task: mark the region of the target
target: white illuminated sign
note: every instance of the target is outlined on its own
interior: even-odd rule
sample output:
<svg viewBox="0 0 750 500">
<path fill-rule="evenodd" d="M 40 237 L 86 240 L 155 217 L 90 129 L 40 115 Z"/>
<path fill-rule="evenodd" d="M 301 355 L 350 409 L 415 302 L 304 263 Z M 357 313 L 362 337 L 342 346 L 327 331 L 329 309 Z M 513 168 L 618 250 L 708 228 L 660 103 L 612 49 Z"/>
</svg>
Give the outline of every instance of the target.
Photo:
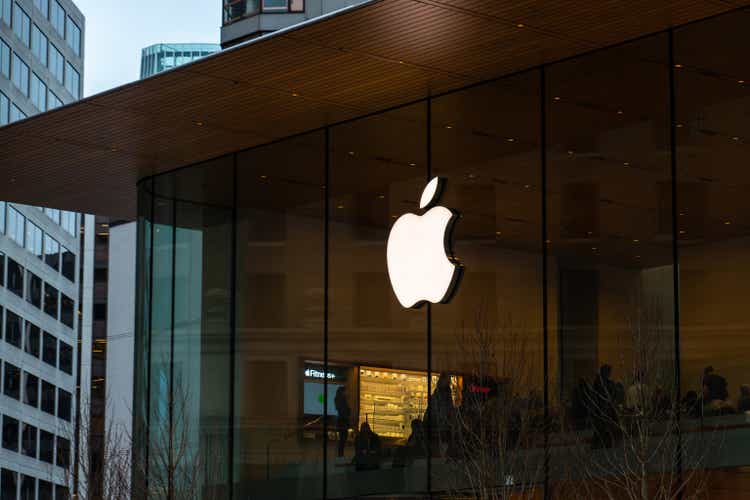
<svg viewBox="0 0 750 500">
<path fill-rule="evenodd" d="M 460 276 L 461 268 L 454 262 L 449 249 L 451 229 L 458 215 L 447 208 L 436 205 L 421 216 L 409 213 L 398 218 L 391 229 L 387 244 L 387 261 L 388 271 L 393 290 L 401 305 L 406 308 L 419 307 L 423 302 L 440 303 L 450 299 Z M 435 177 L 425 187 L 420 200 L 420 209 L 427 209 L 438 201 L 442 188 L 443 179 Z"/>
<path fill-rule="evenodd" d="M 334 373 L 328 372 L 327 375 L 324 371 L 311 368 L 307 368 L 304 372 L 305 377 L 321 379 L 327 378 L 330 379 L 335 379 L 336 375 Z"/>
</svg>

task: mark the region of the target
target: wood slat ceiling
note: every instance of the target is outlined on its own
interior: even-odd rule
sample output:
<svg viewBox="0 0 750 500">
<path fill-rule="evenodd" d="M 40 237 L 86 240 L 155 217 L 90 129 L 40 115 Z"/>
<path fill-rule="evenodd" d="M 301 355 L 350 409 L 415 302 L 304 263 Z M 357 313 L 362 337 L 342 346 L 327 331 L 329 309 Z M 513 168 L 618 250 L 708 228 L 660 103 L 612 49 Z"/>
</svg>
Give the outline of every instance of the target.
<svg viewBox="0 0 750 500">
<path fill-rule="evenodd" d="M 0 163 L 4 182 L 0 182 L 0 199 L 128 218 L 136 214 L 136 183 L 140 178 L 453 89 L 733 9 L 750 1 L 692 0 L 379 0 L 247 43 L 186 66 L 94 96 L 0 129 Z"/>
</svg>

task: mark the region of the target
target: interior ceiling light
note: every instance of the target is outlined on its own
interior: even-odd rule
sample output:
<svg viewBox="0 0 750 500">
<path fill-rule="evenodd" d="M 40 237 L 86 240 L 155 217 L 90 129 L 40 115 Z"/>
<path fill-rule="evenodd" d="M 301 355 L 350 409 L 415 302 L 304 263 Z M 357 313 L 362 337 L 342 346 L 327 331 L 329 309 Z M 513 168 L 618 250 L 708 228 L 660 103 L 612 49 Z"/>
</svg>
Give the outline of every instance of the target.
<svg viewBox="0 0 750 500">
<path fill-rule="evenodd" d="M 680 69 L 684 67 L 682 64 L 678 63 L 677 62 L 674 66 L 675 68 Z"/>
<path fill-rule="evenodd" d="M 519 28 L 524 28 L 525 26 L 525 24 L 521 23 L 516 24 L 516 27 Z"/>
</svg>

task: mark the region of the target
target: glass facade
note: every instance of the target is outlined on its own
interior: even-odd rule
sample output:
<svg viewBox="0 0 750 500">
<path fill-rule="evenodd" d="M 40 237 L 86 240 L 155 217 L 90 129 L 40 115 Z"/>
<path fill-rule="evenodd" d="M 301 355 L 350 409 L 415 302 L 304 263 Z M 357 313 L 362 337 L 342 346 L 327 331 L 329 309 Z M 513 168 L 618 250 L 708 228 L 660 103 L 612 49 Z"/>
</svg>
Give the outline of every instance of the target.
<svg viewBox="0 0 750 500">
<path fill-rule="evenodd" d="M 644 465 L 647 477 L 637 487 L 649 489 L 668 474 L 673 486 L 698 489 L 693 470 L 714 470 L 724 487 L 748 490 L 741 471 L 750 464 L 747 417 L 750 406 L 750 373 L 743 359 L 747 323 L 742 312 L 750 205 L 743 200 L 750 98 L 743 74 L 744 32 L 750 11 L 742 10 L 696 23 L 142 180 L 139 185 L 139 234 L 135 401 L 135 461 L 151 495 L 185 498 L 343 498 L 505 490 L 519 494 L 583 498 L 566 490 L 612 472 L 598 467 L 631 456 L 621 452 L 648 423 L 645 443 L 658 450 Z M 434 175 L 445 180 L 439 204 L 459 214 L 446 246 L 463 271 L 455 293 L 447 303 L 404 310 L 392 292 L 385 258 L 390 228 L 403 213 L 420 213 L 420 194 Z M 164 463 L 171 446 L 185 451 L 181 463 Z M 492 463 L 490 476 L 477 473 L 477 463 Z"/>
<path fill-rule="evenodd" d="M 144 48 L 141 55 L 141 67 L 140 78 L 142 79 L 193 61 L 201 58 L 221 50 L 219 44 L 193 43 L 178 43 L 176 44 L 157 44 Z"/>
</svg>

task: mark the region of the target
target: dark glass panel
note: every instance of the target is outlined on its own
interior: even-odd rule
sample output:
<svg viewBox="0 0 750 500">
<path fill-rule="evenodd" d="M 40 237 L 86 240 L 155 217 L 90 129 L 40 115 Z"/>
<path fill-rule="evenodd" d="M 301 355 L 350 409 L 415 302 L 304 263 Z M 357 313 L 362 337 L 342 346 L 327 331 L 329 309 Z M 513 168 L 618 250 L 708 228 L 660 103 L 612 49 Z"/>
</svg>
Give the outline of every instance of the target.
<svg viewBox="0 0 750 500">
<path fill-rule="evenodd" d="M 5 341 L 10 344 L 20 349 L 22 346 L 22 342 L 23 322 L 20 316 L 6 309 L 5 328 Z"/>
<path fill-rule="evenodd" d="M 34 407 L 38 407 L 39 399 L 39 381 L 38 377 L 29 373 L 24 372 L 24 403 Z"/>
<path fill-rule="evenodd" d="M 27 294 L 26 300 L 37 308 L 41 308 L 42 294 L 42 282 L 41 278 L 30 272 L 26 272 L 27 284 L 26 286 Z"/>
<path fill-rule="evenodd" d="M 543 374 L 542 273 L 542 200 L 540 116 L 540 72 L 532 71 L 432 100 L 432 173 L 446 181 L 438 206 L 425 214 L 425 218 L 445 207 L 461 214 L 455 223 L 451 245 L 456 262 L 465 267 L 450 304 L 432 305 L 432 392 L 428 409 L 432 450 L 433 490 L 458 492 L 467 487 L 474 493 L 496 488 L 502 498 L 514 488 L 522 498 L 543 482 Z M 446 261 L 444 282 L 449 283 L 452 270 Z"/>
<path fill-rule="evenodd" d="M 31 457 L 36 458 L 37 454 L 37 428 L 31 425 L 24 423 L 22 425 L 21 450 L 24 455 Z"/>
<path fill-rule="evenodd" d="M 554 430 L 553 442 L 563 437 L 574 446 L 553 448 L 553 480 L 560 474 L 587 474 L 606 495 L 626 495 L 633 487 L 614 488 L 599 477 L 615 472 L 612 464 L 633 459 L 632 453 L 651 453 L 654 477 L 671 474 L 677 464 L 674 458 L 678 441 L 672 438 L 677 419 L 661 418 L 676 413 L 674 337 L 674 270 L 671 223 L 672 211 L 671 185 L 668 35 L 663 34 L 576 58 L 547 68 L 547 184 L 548 272 L 549 384 Z M 592 454 L 591 448 L 603 450 Z"/>
<path fill-rule="evenodd" d="M 67 469 L 70 465 L 71 445 L 70 441 L 57 435 L 56 440 L 57 444 L 56 451 L 56 465 L 63 468 Z"/>
<path fill-rule="evenodd" d="M 38 484 L 38 500 L 53 500 L 53 490 L 51 482 L 39 479 Z"/>
<path fill-rule="evenodd" d="M 36 500 L 36 480 L 33 476 L 22 475 L 20 500 Z"/>
<path fill-rule="evenodd" d="M 40 353 L 40 328 L 27 320 L 25 324 L 24 347 L 25 352 L 33 356 L 38 358 Z"/>
<path fill-rule="evenodd" d="M 175 481 L 175 497 L 184 497 L 199 492 L 200 498 L 223 498 L 229 495 L 229 427 L 231 392 L 231 296 L 233 244 L 233 161 L 230 156 L 176 172 L 173 177 L 175 192 L 174 266 L 173 331 L 172 385 L 171 389 L 173 446 L 177 450 L 184 448 L 188 450 L 183 462 L 174 464 L 178 471 L 194 483 Z M 201 470 L 194 470 L 194 462 L 202 463 Z"/>
<path fill-rule="evenodd" d="M 17 262 L 10 258 L 7 258 L 7 288 L 19 297 L 23 297 L 24 272 L 23 268 Z"/>
<path fill-rule="evenodd" d="M 53 434 L 42 429 L 40 429 L 40 451 L 39 458 L 40 460 L 50 464 L 54 463 L 54 434 Z"/>
<path fill-rule="evenodd" d="M 75 304 L 73 299 L 65 295 L 66 294 L 61 294 L 61 305 L 60 320 L 62 323 L 70 328 L 74 328 L 74 322 Z"/>
<path fill-rule="evenodd" d="M 73 347 L 64 342 L 60 341 L 59 345 L 60 357 L 60 362 L 59 360 L 60 370 L 72 375 L 73 367 Z"/>
<path fill-rule="evenodd" d="M 424 491 L 427 485 L 427 460 L 421 423 L 427 404 L 427 338 L 426 309 L 403 309 L 391 289 L 386 262 L 386 244 L 391 226 L 404 213 L 417 211 L 427 175 L 427 103 L 421 103 L 334 127 L 330 129 L 329 218 L 329 330 L 328 341 L 331 379 L 329 397 L 335 399 L 329 425 L 335 437 L 330 440 L 328 456 L 335 466 L 329 468 L 328 497 L 335 498 L 372 494 L 413 494 Z"/>
<path fill-rule="evenodd" d="M 58 390 L 57 417 L 66 421 L 71 421 L 72 401 L 72 397 L 71 393 L 60 388 Z"/>
<path fill-rule="evenodd" d="M 17 452 L 19 449 L 19 422 L 18 420 L 7 415 L 3 415 L 2 420 L 2 447 L 8 450 Z"/>
<path fill-rule="evenodd" d="M 61 252 L 62 269 L 62 273 L 66 278 L 72 282 L 75 282 L 75 260 L 76 258 L 74 253 L 63 246 Z"/>
<path fill-rule="evenodd" d="M 237 160 L 237 265 L 235 408 L 235 476 L 239 483 L 235 497 L 292 498 L 320 498 L 322 494 L 323 456 L 323 432 L 322 409 L 315 398 L 321 397 L 319 383 L 312 394 L 303 376 L 305 360 L 323 361 L 324 212 L 325 146 L 324 133 L 314 133 L 239 154 Z"/>
<path fill-rule="evenodd" d="M 56 319 L 58 318 L 58 310 L 59 294 L 58 290 L 48 283 L 44 283 L 44 309 L 45 313 L 52 317 Z"/>
<path fill-rule="evenodd" d="M 20 398 L 21 376 L 21 372 L 19 368 L 11 364 L 6 361 L 4 364 L 3 393 L 7 396 L 19 400 Z"/>
<path fill-rule="evenodd" d="M 677 175 L 676 197 L 679 256 L 681 390 L 695 406 L 684 423 L 685 429 L 705 429 L 700 447 L 710 451 L 707 465 L 726 469 L 714 473 L 717 481 L 733 491 L 747 490 L 745 468 L 750 462 L 750 450 L 745 441 L 750 403 L 750 366 L 745 355 L 750 344 L 747 332 L 750 326 L 745 297 L 750 271 L 750 198 L 746 195 L 750 176 L 746 164 L 750 149 L 750 93 L 746 55 L 750 47 L 746 34 L 750 13 L 747 9 L 682 28 L 675 32 L 676 141 Z"/>
<path fill-rule="evenodd" d="M 57 367 L 57 340 L 54 336 L 49 333 L 45 331 L 43 334 L 43 339 L 42 358 L 44 362 L 52 366 Z"/>
<path fill-rule="evenodd" d="M 0 472 L 0 500 L 16 500 L 18 489 L 18 473 L 4 468 Z"/>
</svg>

